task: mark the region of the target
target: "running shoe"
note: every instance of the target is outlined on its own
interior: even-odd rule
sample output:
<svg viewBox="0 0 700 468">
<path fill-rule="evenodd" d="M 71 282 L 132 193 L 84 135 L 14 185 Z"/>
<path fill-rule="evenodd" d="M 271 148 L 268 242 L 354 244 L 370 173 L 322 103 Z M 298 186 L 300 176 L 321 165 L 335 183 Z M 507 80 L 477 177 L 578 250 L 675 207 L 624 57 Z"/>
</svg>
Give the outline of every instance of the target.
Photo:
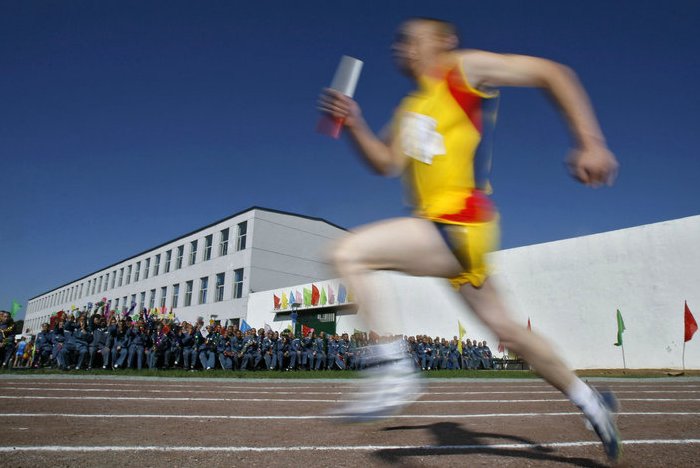
<svg viewBox="0 0 700 468">
<path fill-rule="evenodd" d="M 411 358 L 407 354 L 395 360 L 396 355 L 383 359 L 378 359 L 376 364 L 371 368 L 363 372 L 364 376 L 353 396 L 354 399 L 337 409 L 332 411 L 331 414 L 343 417 L 346 422 L 366 422 L 384 419 L 400 413 L 404 408 L 417 400 L 422 394 L 424 387 L 424 383 Z"/>
<path fill-rule="evenodd" d="M 613 393 L 607 389 L 600 392 L 594 389 L 596 395 L 603 410 L 599 413 L 598 417 L 587 417 L 587 426 L 595 431 L 603 444 L 604 450 L 608 458 L 612 462 L 618 462 L 622 453 L 622 445 L 621 438 L 616 423 L 616 414 L 620 408 L 617 399 Z"/>
</svg>

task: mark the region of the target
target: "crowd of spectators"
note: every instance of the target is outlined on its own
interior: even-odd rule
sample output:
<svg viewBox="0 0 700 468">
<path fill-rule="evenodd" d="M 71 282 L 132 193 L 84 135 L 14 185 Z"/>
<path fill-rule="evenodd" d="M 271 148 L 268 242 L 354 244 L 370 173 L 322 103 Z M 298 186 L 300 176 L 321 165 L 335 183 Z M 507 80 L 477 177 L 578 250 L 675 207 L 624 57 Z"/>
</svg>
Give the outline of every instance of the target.
<svg viewBox="0 0 700 468">
<path fill-rule="evenodd" d="M 418 368 L 427 371 L 441 369 L 489 369 L 494 367 L 493 355 L 486 342 L 478 342 L 468 339 L 460 344 L 456 336 L 451 340 L 421 336 L 381 336 L 359 332 L 353 334 L 331 335 L 311 330 L 304 336 L 295 337 L 290 329 L 278 332 L 263 328 L 242 330 L 234 325 L 227 326 L 217 323 L 205 324 L 202 317 L 192 323 L 178 321 L 173 315 L 166 316 L 144 310 L 136 316 L 82 312 L 74 314 L 61 312 L 49 323 L 44 323 L 39 334 L 14 340 L 14 334 L 3 340 L 3 366 L 20 368 L 97 369 L 114 370 L 135 368 L 201 370 L 219 369 L 248 371 L 281 370 L 289 371 L 360 370 L 372 363 L 373 345 L 391 340 L 403 340 L 405 352 L 411 355 Z M 0 328 L 8 323 L 7 318 L 0 317 Z"/>
</svg>

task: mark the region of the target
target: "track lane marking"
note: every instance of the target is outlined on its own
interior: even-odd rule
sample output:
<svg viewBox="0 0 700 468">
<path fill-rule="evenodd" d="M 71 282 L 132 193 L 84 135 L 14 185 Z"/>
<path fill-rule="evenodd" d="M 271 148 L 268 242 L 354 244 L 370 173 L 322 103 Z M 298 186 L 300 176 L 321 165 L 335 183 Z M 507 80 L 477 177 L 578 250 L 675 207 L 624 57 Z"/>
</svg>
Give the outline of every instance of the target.
<svg viewBox="0 0 700 468">
<path fill-rule="evenodd" d="M 289 452 L 312 451 L 339 451 L 343 452 L 354 451 L 405 450 L 441 451 L 470 450 L 525 449 L 560 448 L 599 446 L 600 441 L 570 441 L 565 442 L 531 443 L 451 445 L 379 445 L 321 446 L 282 446 L 254 447 L 250 446 L 236 447 L 206 446 L 64 446 L 16 446 L 0 447 L 0 453 L 23 452 L 138 452 L 150 451 L 161 452 L 181 451 L 192 452 Z M 700 439 L 643 439 L 623 441 L 623 446 L 642 445 L 689 445 L 700 444 Z"/>
<path fill-rule="evenodd" d="M 294 402 L 317 403 L 334 403 L 348 401 L 341 399 L 320 399 L 252 398 L 178 397 L 135 397 L 113 396 L 107 399 L 102 396 L 71 396 L 63 395 L 59 396 L 13 395 L 0 395 L 0 399 L 10 400 L 17 399 L 57 400 L 84 400 L 115 401 L 196 401 L 203 402 L 208 401 L 229 402 Z M 400 401 L 397 403 L 438 404 L 477 403 L 538 403 L 561 402 L 570 402 L 565 398 L 554 398 L 550 399 L 515 399 L 511 400 L 499 399 L 450 400 L 419 400 Z M 700 398 L 618 398 L 619 401 L 660 402 L 700 402 Z"/>
<path fill-rule="evenodd" d="M 64 413 L 0 413 L 0 418 L 17 417 L 49 417 L 87 419 L 113 418 L 118 419 L 141 418 L 164 419 L 188 419 L 203 420 L 210 419 L 233 420 L 302 420 L 325 419 L 343 419 L 343 416 L 329 415 L 231 415 L 189 415 L 175 414 L 171 415 L 163 414 L 86 414 Z M 410 414 L 394 415 L 391 419 L 439 419 L 455 419 L 525 417 L 564 416 L 582 416 L 581 412 L 526 412 L 524 413 L 495 413 L 473 414 L 451 414 L 447 415 L 437 414 Z M 700 416 L 700 412 L 619 412 L 617 416 Z"/>
<path fill-rule="evenodd" d="M 209 394 L 213 393 L 220 394 L 245 394 L 300 395 L 340 395 L 348 393 L 356 394 L 362 392 L 353 392 L 349 390 L 345 392 L 336 392 L 332 391 L 326 392 L 308 392 L 257 390 L 214 390 L 192 389 L 175 390 L 165 389 L 120 389 L 119 392 L 130 393 L 190 393 Z M 490 395 L 511 394 L 560 394 L 561 392 L 557 390 L 527 391 L 486 391 L 438 392 L 430 391 L 419 393 L 421 394 L 440 395 L 479 395 L 486 394 Z M 54 388 L 32 387 L 16 387 L 0 386 L 0 390 L 38 391 L 85 392 L 115 392 L 115 389 L 93 388 Z M 700 390 L 621 390 L 615 390 L 615 394 L 645 394 L 674 393 L 683 394 L 700 393 Z M 420 394 L 416 393 L 408 394 Z"/>
</svg>

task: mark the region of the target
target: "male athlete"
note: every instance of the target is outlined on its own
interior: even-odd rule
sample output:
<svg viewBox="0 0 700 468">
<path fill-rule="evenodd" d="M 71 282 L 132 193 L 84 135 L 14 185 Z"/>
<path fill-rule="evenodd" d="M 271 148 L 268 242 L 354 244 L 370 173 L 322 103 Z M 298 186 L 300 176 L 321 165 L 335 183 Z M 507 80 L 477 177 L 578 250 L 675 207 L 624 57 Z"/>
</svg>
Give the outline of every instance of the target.
<svg viewBox="0 0 700 468">
<path fill-rule="evenodd" d="M 343 120 L 346 131 L 359 152 L 375 171 L 386 176 L 401 175 L 413 197 L 414 213 L 412 217 L 393 219 L 362 227 L 340 241 L 334 250 L 333 258 L 338 271 L 350 284 L 363 310 L 372 309 L 371 272 L 379 270 L 394 270 L 417 276 L 448 277 L 472 310 L 497 336 L 502 343 L 529 362 L 545 380 L 561 391 L 580 408 L 599 436 L 609 459 L 617 460 L 620 453 L 620 442 L 613 416 L 617 402 L 611 393 L 599 394 L 569 370 L 546 340 L 513 321 L 493 284 L 488 279 L 487 253 L 497 248 L 499 239 L 498 215 L 489 199 L 490 134 L 493 129 L 499 86 L 521 86 L 541 88 L 550 96 L 568 124 L 574 146 L 567 160 L 568 168 L 575 179 L 591 187 L 612 184 L 619 164 L 608 148 L 586 94 L 572 71 L 564 66 L 545 59 L 518 55 L 506 55 L 474 50 L 457 50 L 458 40 L 454 25 L 427 17 L 407 20 L 400 28 L 393 47 L 396 62 L 401 71 L 416 82 L 417 89 L 402 101 L 386 134 L 380 138 L 369 129 L 356 102 L 337 91 L 325 89 L 319 100 L 319 109 L 334 118 Z M 379 346 L 375 352 L 380 362 L 388 362 L 371 382 L 372 395 L 340 411 L 355 420 L 365 420 L 394 414 L 414 398 L 418 379 L 411 361 L 396 342 Z M 370 314 L 371 325 L 384 332 L 397 332 L 395 311 L 386 311 L 382 315 Z"/>
</svg>

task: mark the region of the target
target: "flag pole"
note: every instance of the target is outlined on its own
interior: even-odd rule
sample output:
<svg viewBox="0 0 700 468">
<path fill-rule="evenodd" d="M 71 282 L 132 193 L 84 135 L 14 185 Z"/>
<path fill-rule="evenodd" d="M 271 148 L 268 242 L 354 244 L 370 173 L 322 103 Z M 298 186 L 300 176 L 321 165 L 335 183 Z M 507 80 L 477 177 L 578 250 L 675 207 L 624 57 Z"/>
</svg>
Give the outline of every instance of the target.
<svg viewBox="0 0 700 468">
<path fill-rule="evenodd" d="M 682 359 L 682 364 L 683 372 L 685 372 L 685 341 L 683 342 Z"/>
<path fill-rule="evenodd" d="M 622 351 L 623 363 L 623 374 L 626 369 L 626 364 L 624 348 L 624 344 L 621 344 Z"/>
</svg>

